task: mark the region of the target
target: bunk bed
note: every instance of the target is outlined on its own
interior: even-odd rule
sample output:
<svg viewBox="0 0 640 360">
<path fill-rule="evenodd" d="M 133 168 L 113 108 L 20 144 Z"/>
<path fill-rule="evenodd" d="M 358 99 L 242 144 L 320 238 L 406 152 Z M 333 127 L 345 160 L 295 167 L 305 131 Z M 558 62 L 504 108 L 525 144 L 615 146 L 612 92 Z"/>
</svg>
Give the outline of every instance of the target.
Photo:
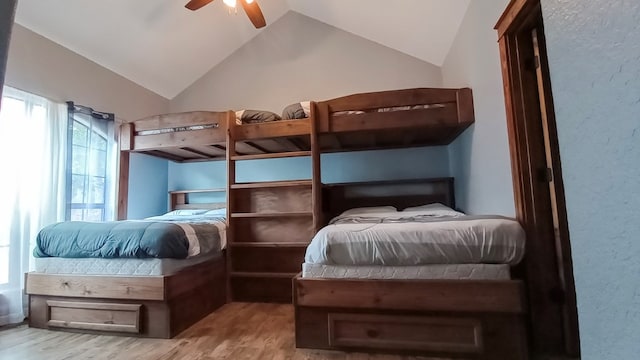
<svg viewBox="0 0 640 360">
<path fill-rule="evenodd" d="M 508 265 L 490 266 L 493 270 L 479 277 L 460 278 L 456 276 L 438 278 L 419 276 L 395 279 L 379 274 L 371 278 L 346 271 L 346 277 L 304 267 L 304 271 L 293 279 L 293 299 L 295 310 L 296 346 L 302 348 L 373 351 L 482 359 L 527 359 L 524 292 L 522 281 L 510 279 Z M 311 114 L 317 125 L 319 153 L 414 146 L 447 145 L 474 122 L 471 89 L 409 89 L 353 95 L 311 104 Z M 377 206 L 393 206 L 399 209 L 438 202 L 455 209 L 453 178 L 398 182 L 331 184 L 322 186 L 322 218 L 328 220 L 350 208 Z"/>
<path fill-rule="evenodd" d="M 418 88 L 357 94 L 320 102 L 308 102 L 293 104 L 284 109 L 281 121 L 268 112 L 263 118 L 268 120 L 248 123 L 230 120 L 228 129 L 229 137 L 227 142 L 229 223 L 229 266 L 231 299 L 241 301 L 292 302 L 292 290 L 289 282 L 300 271 L 306 247 L 313 236 L 323 224 L 320 166 L 320 154 L 329 152 L 383 149 L 402 147 L 440 145 L 447 144 L 474 122 L 471 90 L 467 88 L 459 89 L 442 89 Z M 236 183 L 236 161 L 267 159 L 311 156 L 311 178 L 290 181 L 277 181 Z M 286 145 L 276 150 L 250 154 L 240 152 L 240 145 L 263 141 L 274 141 Z"/>
<path fill-rule="evenodd" d="M 474 122 L 472 93 L 470 88 L 455 89 L 418 88 L 355 94 L 319 102 L 312 102 L 312 109 L 320 137 L 320 151 L 331 152 L 404 147 L 446 145 L 450 143 Z"/>
<path fill-rule="evenodd" d="M 226 203 L 204 203 L 190 200 L 202 193 L 223 192 L 227 189 L 173 190 L 169 195 L 171 213 L 152 220 L 172 224 L 165 227 L 175 232 L 176 226 L 182 228 L 189 244 L 188 249 L 183 249 L 185 239 L 179 239 L 180 246 L 174 258 L 164 259 L 162 254 L 145 253 L 141 247 L 130 251 L 154 258 L 126 259 L 83 258 L 69 259 L 50 257 L 49 250 L 37 250 L 45 257 L 37 259 L 36 271 L 26 274 L 26 292 L 29 296 L 29 325 L 33 327 L 157 338 L 171 338 L 225 303 L 227 299 L 226 244 Z M 197 112 L 160 115 L 122 124 L 119 133 L 120 154 L 118 184 L 118 220 L 126 219 L 128 194 L 129 158 L 131 152 L 142 153 L 175 161 L 200 161 L 226 157 L 226 130 L 229 119 L 234 118 L 233 112 Z M 188 234 L 198 227 L 205 230 L 209 243 L 201 242 Z M 110 248 L 107 244 L 107 257 L 115 257 L 124 247 Z M 124 228 L 140 221 L 113 223 Z M 149 236 L 145 239 L 158 243 L 162 237 Z M 96 237 L 105 237 L 103 229 L 96 228 Z M 57 239 L 66 240 L 61 233 Z M 85 255 L 81 254 L 69 255 L 76 257 Z M 110 226 L 106 223 L 95 226 Z M 208 237 L 217 235 L 217 240 Z M 63 252 L 69 249 L 57 248 Z M 188 213 L 194 216 L 181 216 Z"/>
</svg>

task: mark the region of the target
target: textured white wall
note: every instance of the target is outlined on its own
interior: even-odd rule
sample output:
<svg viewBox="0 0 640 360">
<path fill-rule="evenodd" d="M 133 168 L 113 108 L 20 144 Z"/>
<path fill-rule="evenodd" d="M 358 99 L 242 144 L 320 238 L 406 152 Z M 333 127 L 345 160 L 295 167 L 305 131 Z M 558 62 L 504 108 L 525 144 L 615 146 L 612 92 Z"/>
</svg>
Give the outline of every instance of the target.
<svg viewBox="0 0 640 360">
<path fill-rule="evenodd" d="M 132 120 L 169 111 L 169 100 L 162 97 L 50 40 L 39 35 L 15 23 L 13 30 L 9 54 L 5 84 L 35 94 L 57 101 L 63 102 L 69 100 L 104 111 L 114 112 L 119 119 Z"/>
<path fill-rule="evenodd" d="M 439 67 L 320 22 L 295 12 L 290 11 L 243 46 L 172 100 L 170 104 L 171 111 L 249 109 L 269 110 L 278 113 L 287 105 L 304 100 L 323 100 L 360 92 L 416 87 L 441 86 L 442 78 Z"/>
<path fill-rule="evenodd" d="M 542 6 L 557 121 L 559 142 L 566 196 L 578 306 L 582 355 L 584 360 L 637 359 L 640 355 L 640 54 L 640 3 L 636 0 L 596 1 L 542 0 Z"/>
<path fill-rule="evenodd" d="M 456 192 L 458 207 L 470 213 L 477 214 L 484 213 L 514 216 L 515 212 L 503 90 L 497 34 L 493 27 L 509 2 L 509 0 L 471 1 L 459 31 L 442 68 L 443 80 L 445 87 L 470 87 L 473 91 L 476 123 L 449 146 L 451 166 L 451 170 L 456 179 Z"/>
<path fill-rule="evenodd" d="M 12 29 L 17 2 L 16 0 L 0 1 L 0 96 L 2 93 L 2 87 L 4 83 L 4 78 L 9 47 L 10 34 Z"/>
<path fill-rule="evenodd" d="M 12 35 L 5 84 L 25 91 L 49 98 L 54 101 L 63 102 L 68 100 L 103 111 L 113 112 L 119 119 L 132 120 L 156 114 L 168 112 L 169 104 L 168 100 L 57 44 L 15 23 Z M 159 160 L 144 156 L 134 155 L 131 162 L 129 212 L 137 216 L 157 212 L 158 208 L 153 201 L 148 201 L 149 197 L 161 198 L 166 205 L 167 173 L 166 160 Z"/>
<path fill-rule="evenodd" d="M 440 87 L 442 83 L 441 71 L 439 67 L 294 12 L 289 12 L 250 41 L 171 101 L 171 112 L 198 110 L 263 109 L 279 113 L 286 105 L 303 100 L 322 100 L 360 92 L 417 87 Z M 382 180 L 408 178 L 449 176 L 449 156 L 445 147 L 403 149 L 381 152 L 364 152 L 323 155 L 323 182 Z M 238 165 L 238 182 L 262 179 L 290 179 L 311 177 L 309 159 L 285 159 L 268 161 L 243 162 Z M 188 164 L 169 167 L 169 189 L 220 184 L 218 180 L 207 180 L 209 175 L 223 170 L 222 166 L 215 163 L 211 165 Z M 189 171 L 189 179 L 181 179 L 182 173 Z"/>
</svg>

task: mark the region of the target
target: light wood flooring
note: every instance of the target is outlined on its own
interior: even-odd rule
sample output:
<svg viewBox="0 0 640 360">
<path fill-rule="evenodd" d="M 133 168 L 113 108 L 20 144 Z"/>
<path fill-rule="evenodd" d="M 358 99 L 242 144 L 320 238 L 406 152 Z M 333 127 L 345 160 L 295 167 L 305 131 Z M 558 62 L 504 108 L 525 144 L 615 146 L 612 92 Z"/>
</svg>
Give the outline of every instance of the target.
<svg viewBox="0 0 640 360">
<path fill-rule="evenodd" d="M 246 303 L 231 303 L 222 307 L 176 337 L 171 340 L 91 335 L 29 328 L 25 325 L 10 329 L 0 331 L 0 359 L 7 360 L 118 359 L 183 359 L 188 360 L 215 359 L 252 360 L 307 359 L 311 360 L 322 359 L 358 360 L 371 359 L 387 360 L 406 359 L 429 359 L 418 357 L 408 357 L 389 355 L 376 355 L 295 349 L 294 342 L 293 306 L 289 305 Z"/>
<path fill-rule="evenodd" d="M 166 360 L 173 359 L 196 360 L 213 359 L 254 360 L 318 360 L 322 359 L 339 360 L 364 360 L 369 359 L 384 360 L 437 359 L 432 358 L 389 355 L 377 355 L 296 349 L 294 345 L 294 332 L 293 307 L 289 305 L 246 303 L 232 303 L 224 306 L 171 340 L 91 335 L 29 328 L 25 325 L 7 329 L 0 329 L 0 360 L 42 360 L 106 359 L 123 360 L 134 359 L 138 360 L 155 359 Z M 566 358 L 550 357 L 534 357 L 535 360 L 562 360 Z"/>
</svg>

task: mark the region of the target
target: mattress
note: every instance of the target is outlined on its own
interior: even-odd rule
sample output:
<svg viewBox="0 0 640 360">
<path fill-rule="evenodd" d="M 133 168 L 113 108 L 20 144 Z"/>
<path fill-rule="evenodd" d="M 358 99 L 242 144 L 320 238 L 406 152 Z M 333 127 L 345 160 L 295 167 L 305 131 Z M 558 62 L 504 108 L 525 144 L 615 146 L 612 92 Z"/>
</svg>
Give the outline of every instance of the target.
<svg viewBox="0 0 640 360">
<path fill-rule="evenodd" d="M 437 264 L 504 264 L 515 265 L 523 258 L 525 246 L 525 233 L 519 223 L 513 219 L 496 216 L 425 216 L 401 212 L 372 214 L 337 217 L 331 224 L 323 228 L 315 235 L 306 251 L 305 262 L 312 264 L 360 266 L 365 265 L 410 266 Z"/>
<path fill-rule="evenodd" d="M 509 265 L 501 264 L 444 264 L 413 266 L 351 266 L 315 264 L 303 263 L 302 268 L 302 278 L 311 278 L 350 279 L 374 279 L 378 280 L 391 279 L 418 279 L 422 280 L 435 279 L 450 279 L 489 280 L 510 280 L 510 269 Z"/>
<path fill-rule="evenodd" d="M 103 275 L 136 276 L 157 276 L 170 275 L 175 273 L 182 269 L 213 259 L 223 256 L 221 252 L 216 252 L 185 259 L 157 258 L 131 258 L 127 259 L 117 258 L 110 259 L 104 258 L 59 258 L 55 257 L 35 258 L 35 272 L 49 274 Z"/>
</svg>

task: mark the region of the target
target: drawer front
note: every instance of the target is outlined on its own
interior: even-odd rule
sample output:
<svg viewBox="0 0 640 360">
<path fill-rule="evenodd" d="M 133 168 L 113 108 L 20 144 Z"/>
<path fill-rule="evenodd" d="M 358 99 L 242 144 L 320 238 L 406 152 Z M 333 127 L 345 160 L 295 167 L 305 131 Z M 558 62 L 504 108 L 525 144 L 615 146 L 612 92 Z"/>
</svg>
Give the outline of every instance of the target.
<svg viewBox="0 0 640 360">
<path fill-rule="evenodd" d="M 140 316 L 142 305 L 138 304 L 89 303 L 85 302 L 61 301 L 47 300 L 48 313 L 47 326 L 52 327 L 75 329 L 90 330 L 125 333 L 141 333 Z"/>
<path fill-rule="evenodd" d="M 330 313 L 328 317 L 329 327 L 329 344 L 333 347 L 349 347 L 383 349 L 391 349 L 469 354 L 481 353 L 483 349 L 481 321 L 471 318 L 449 318 L 362 314 Z"/>
</svg>

